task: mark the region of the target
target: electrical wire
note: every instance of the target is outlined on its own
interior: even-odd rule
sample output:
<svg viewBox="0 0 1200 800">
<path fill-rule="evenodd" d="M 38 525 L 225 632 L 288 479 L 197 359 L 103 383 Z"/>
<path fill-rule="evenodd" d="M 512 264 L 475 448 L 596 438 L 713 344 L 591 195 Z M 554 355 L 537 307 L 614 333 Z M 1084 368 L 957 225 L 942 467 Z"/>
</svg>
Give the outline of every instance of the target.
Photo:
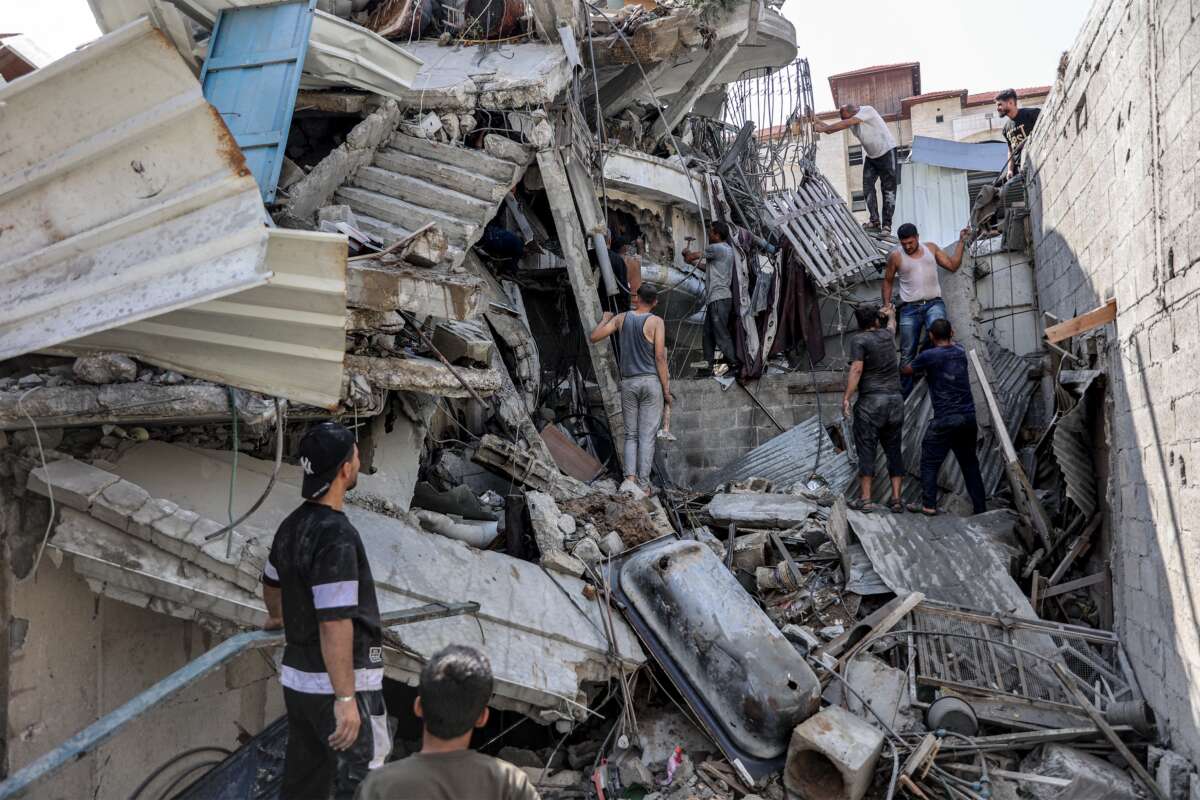
<svg viewBox="0 0 1200 800">
<path fill-rule="evenodd" d="M 227 548 L 227 554 L 231 546 L 233 530 L 253 514 L 260 507 L 272 490 L 276 482 L 282 461 L 284 434 L 286 422 L 286 404 L 281 402 L 279 398 L 273 398 L 274 402 L 276 423 L 276 447 L 274 467 L 266 487 L 263 492 L 250 508 L 236 520 L 220 530 L 208 535 L 205 542 L 212 541 L 224 535 L 228 535 Z"/>
<path fill-rule="evenodd" d="M 56 506 L 47 463 L 41 437 L 35 420 L 24 407 L 24 400 L 33 392 L 42 387 L 33 387 L 22 394 L 18 399 L 18 407 L 29 421 L 33 430 L 44 475 L 46 476 L 46 484 L 50 507 L 47 525 L 30 573 L 35 577 L 52 531 L 56 516 Z"/>
<path fill-rule="evenodd" d="M 214 746 L 206 746 L 189 749 L 175 755 L 150 773 L 133 791 L 129 796 L 127 800 L 139 800 L 146 788 L 160 775 L 172 766 L 187 757 L 199 753 L 218 752 L 226 757 L 233 755 L 231 751 L 225 748 Z"/>
</svg>

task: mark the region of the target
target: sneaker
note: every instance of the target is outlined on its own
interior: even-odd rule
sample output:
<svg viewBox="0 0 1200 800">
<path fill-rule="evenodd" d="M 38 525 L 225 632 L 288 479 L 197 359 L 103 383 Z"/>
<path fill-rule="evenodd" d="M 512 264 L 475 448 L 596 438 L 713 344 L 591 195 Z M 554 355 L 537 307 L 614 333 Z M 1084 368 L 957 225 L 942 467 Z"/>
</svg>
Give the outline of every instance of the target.
<svg viewBox="0 0 1200 800">
<path fill-rule="evenodd" d="M 874 220 L 863 223 L 862 227 L 866 232 L 877 233 L 881 231 L 881 226 L 879 222 Z"/>
</svg>

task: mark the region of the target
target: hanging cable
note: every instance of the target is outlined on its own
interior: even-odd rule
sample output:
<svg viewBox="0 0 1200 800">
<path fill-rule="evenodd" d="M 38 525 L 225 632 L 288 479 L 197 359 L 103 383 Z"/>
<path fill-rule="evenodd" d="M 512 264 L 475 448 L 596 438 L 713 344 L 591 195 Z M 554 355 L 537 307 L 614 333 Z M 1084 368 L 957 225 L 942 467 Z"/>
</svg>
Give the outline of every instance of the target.
<svg viewBox="0 0 1200 800">
<path fill-rule="evenodd" d="M 275 462 L 269 481 L 263 492 L 251 507 L 236 520 L 231 521 L 229 525 L 207 536 L 205 542 L 212 541 L 224 535 L 228 535 L 227 544 L 227 554 L 230 552 L 233 530 L 252 515 L 260 507 L 272 490 L 276 482 L 282 461 L 284 435 L 286 420 L 286 403 L 281 403 L 280 398 L 273 398 L 275 407 L 276 433 Z M 231 494 L 232 492 L 232 478 L 231 480 Z"/>
<path fill-rule="evenodd" d="M 18 407 L 29 421 L 33 430 L 44 475 L 46 476 L 46 484 L 50 507 L 47 525 L 30 573 L 35 577 L 54 524 L 56 512 L 56 506 L 47 463 L 41 437 L 36 421 L 24 407 L 24 400 L 33 392 L 42 387 L 33 387 L 22 394 L 18 399 Z"/>
</svg>

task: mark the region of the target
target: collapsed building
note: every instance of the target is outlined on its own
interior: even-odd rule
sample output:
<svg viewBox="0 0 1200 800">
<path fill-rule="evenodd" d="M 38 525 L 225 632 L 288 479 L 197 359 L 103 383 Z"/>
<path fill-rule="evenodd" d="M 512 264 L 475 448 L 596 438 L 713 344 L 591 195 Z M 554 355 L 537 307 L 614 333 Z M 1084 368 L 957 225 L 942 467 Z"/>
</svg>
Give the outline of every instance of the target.
<svg viewBox="0 0 1200 800">
<path fill-rule="evenodd" d="M 856 474 L 850 424 L 839 412 L 855 303 L 876 298 L 890 241 L 866 235 L 814 163 L 811 78 L 791 25 L 771 3 L 642 3 L 609 8 L 551 0 L 315 1 L 265 5 L 239 0 L 89 0 L 104 37 L 0 88 L 0 290 L 9 313 L 0 324 L 0 527 L 7 643 L 0 649 L 5 797 L 275 797 L 284 733 L 274 637 L 263 633 L 258 581 L 275 527 L 298 501 L 297 442 L 308 423 L 335 417 L 357 433 L 364 471 L 346 506 L 374 567 L 386 631 L 388 706 L 407 708 L 422 662 L 446 643 L 468 643 L 488 652 L 496 675 L 493 722 L 474 744 L 526 769 L 544 796 L 771 797 L 1185 797 L 1196 747 L 1188 638 L 1186 508 L 1171 487 L 1186 486 L 1186 380 L 1164 401 L 1162 373 L 1188 356 L 1168 312 L 1187 307 L 1186 189 L 1161 176 L 1164 158 L 1185 166 L 1179 103 L 1196 49 L 1153 32 L 1190 30 L 1178 10 L 1099 2 L 1062 68 L 1023 177 L 985 193 L 1005 158 L 994 146 L 915 138 L 895 214 L 946 244 L 968 220 L 976 233 L 962 270 L 941 279 L 956 336 L 972 353 L 983 475 L 993 511 L 966 517 L 957 465 L 941 469 L 946 516 L 863 514 L 844 505 Z M 675 404 L 656 458 L 653 497 L 619 495 L 622 426 L 614 349 L 586 334 L 643 282 L 660 289 Z M 718 218 L 737 230 L 734 290 L 742 375 L 698 378 L 705 272 L 679 257 Z M 1128 256 L 1154 252 L 1152 280 L 1102 273 L 1104 246 L 1070 193 L 1124 192 L 1107 212 Z M 917 493 L 921 439 L 933 413 L 924 383 L 906 399 L 906 495 Z M 1150 98 L 1088 128 L 1087 108 L 1111 110 L 1118 68 L 1147 74 Z M 1179 545 L 1171 560 L 1126 528 L 1148 521 Z M 1126 190 L 1091 178 L 1124 145 Z M 396 756 L 411 752 L 420 730 L 397 714 Z M 662 776 L 677 745 L 687 767 Z"/>
</svg>

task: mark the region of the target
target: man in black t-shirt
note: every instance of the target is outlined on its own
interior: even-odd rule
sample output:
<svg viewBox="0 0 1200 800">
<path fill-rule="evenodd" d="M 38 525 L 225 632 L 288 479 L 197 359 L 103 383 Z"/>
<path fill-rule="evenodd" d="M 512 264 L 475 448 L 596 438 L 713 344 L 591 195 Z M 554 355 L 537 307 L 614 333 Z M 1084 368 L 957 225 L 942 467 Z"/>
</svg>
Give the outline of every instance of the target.
<svg viewBox="0 0 1200 800">
<path fill-rule="evenodd" d="M 1020 170 L 1024 144 L 1032 133 L 1040 113 L 1041 108 L 1017 108 L 1017 93 L 1012 88 L 1001 92 L 996 96 L 997 112 L 1000 117 L 1007 118 L 1003 132 L 1009 148 L 1009 157 L 1007 167 L 1001 174 L 1005 180 L 1013 178 Z"/>
<path fill-rule="evenodd" d="M 857 390 L 858 398 L 853 408 L 853 428 L 860 480 L 861 497 L 848 504 L 852 509 L 870 511 L 876 508 L 871 501 L 877 446 L 883 444 L 892 489 L 892 500 L 889 507 L 895 513 L 902 512 L 901 486 L 904 469 L 901 446 L 904 406 L 894 338 L 896 325 L 894 311 L 888 310 L 886 330 L 880 328 L 880 308 L 874 304 L 855 307 L 855 315 L 860 331 L 851 338 L 849 358 L 851 365 L 843 401 L 843 415 L 851 417 L 851 399 Z"/>
<path fill-rule="evenodd" d="M 335 422 L 324 422 L 309 430 L 300 443 L 298 456 L 304 472 L 301 494 L 306 501 L 283 521 L 276 532 L 263 573 L 263 595 L 269 617 L 266 628 L 284 627 L 286 643 L 280 675 L 288 718 L 288 741 L 280 797 L 285 800 L 332 797 L 349 800 L 369 770 L 381 766 L 391 747 L 382 692 L 383 670 L 381 624 L 372 574 L 358 533 L 342 512 L 344 493 L 356 485 L 360 461 L 353 434 Z"/>
</svg>

